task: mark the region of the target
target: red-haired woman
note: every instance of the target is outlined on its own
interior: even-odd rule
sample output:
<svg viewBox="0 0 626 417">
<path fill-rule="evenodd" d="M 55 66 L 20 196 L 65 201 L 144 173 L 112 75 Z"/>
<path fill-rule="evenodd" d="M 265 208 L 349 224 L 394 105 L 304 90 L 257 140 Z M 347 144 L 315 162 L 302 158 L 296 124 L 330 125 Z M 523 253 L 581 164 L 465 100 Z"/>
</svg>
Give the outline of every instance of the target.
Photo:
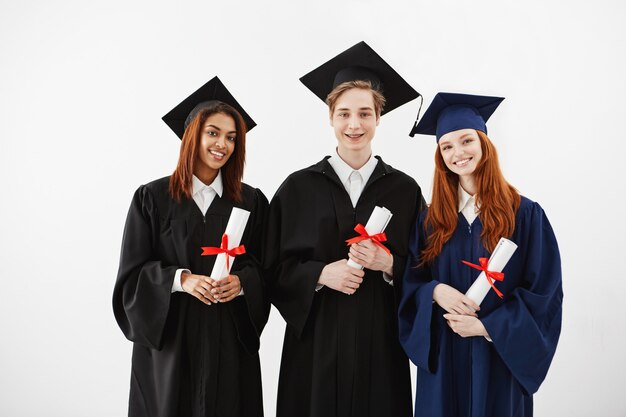
<svg viewBox="0 0 626 417">
<path fill-rule="evenodd" d="M 432 204 L 420 214 L 410 243 L 411 253 L 404 276 L 402 298 L 399 310 L 400 340 L 407 354 L 418 367 L 415 416 L 443 417 L 496 416 L 531 416 L 533 412 L 533 396 L 544 379 L 555 352 L 561 328 L 562 294 L 560 256 L 554 233 L 543 210 L 538 204 L 520 195 L 502 176 L 495 148 L 487 136 L 486 122 L 503 98 L 439 93 L 413 132 L 437 136 L 438 146 L 436 152 Z M 518 248 L 504 269 L 504 281 L 495 283 L 503 298 L 490 290 L 480 306 L 464 295 L 480 272 L 464 264 L 463 260 L 478 264 L 479 258 L 488 258 L 502 236 L 517 244 Z"/>
<path fill-rule="evenodd" d="M 174 174 L 139 187 L 132 200 L 124 232 L 119 270 L 113 296 L 114 313 L 120 327 L 128 339 L 134 342 L 129 408 L 129 416 L 263 416 L 260 367 L 258 354 L 259 336 L 267 319 L 269 304 L 265 302 L 260 271 L 260 243 L 268 201 L 260 191 L 242 183 L 246 132 L 255 125 L 216 76 L 163 118 L 182 139 L 179 161 Z M 203 246 L 219 247 L 233 207 L 238 207 L 251 212 L 242 240 L 246 252 L 236 257 L 229 276 L 221 281 L 210 275 L 216 256 L 201 256 Z"/>
</svg>

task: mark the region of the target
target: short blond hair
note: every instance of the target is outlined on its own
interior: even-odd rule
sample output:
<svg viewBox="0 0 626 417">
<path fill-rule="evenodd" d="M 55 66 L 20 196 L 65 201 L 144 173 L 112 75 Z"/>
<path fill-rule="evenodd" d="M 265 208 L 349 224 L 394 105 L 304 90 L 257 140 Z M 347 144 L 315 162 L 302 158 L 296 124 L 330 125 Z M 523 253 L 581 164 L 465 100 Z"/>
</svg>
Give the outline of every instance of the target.
<svg viewBox="0 0 626 417">
<path fill-rule="evenodd" d="M 373 87 L 370 81 L 364 80 L 354 80 L 350 81 L 344 82 L 336 86 L 328 95 L 326 99 L 326 103 L 329 107 L 330 113 L 333 114 L 338 98 L 345 92 L 351 89 L 356 88 L 371 91 L 374 103 L 374 107 L 377 117 L 380 116 L 386 101 L 382 93 Z"/>
</svg>

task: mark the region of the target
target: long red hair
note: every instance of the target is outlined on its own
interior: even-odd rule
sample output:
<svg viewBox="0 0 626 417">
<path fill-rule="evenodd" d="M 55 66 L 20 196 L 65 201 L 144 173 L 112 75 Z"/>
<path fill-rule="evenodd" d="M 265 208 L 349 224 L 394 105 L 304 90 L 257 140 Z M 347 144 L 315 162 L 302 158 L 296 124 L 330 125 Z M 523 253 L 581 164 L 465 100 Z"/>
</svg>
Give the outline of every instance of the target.
<svg viewBox="0 0 626 417">
<path fill-rule="evenodd" d="M 239 112 L 229 105 L 221 102 L 216 103 L 198 112 L 186 128 L 181 143 L 179 160 L 176 169 L 170 178 L 169 189 L 171 195 L 176 201 L 180 201 L 183 197 L 191 198 L 192 192 L 192 178 L 195 164 L 198 160 L 202 131 L 207 118 L 216 113 L 222 113 L 233 118 L 236 128 L 236 137 L 234 151 L 226 163 L 221 169 L 222 179 L 225 193 L 233 202 L 241 202 L 242 180 L 245 162 L 245 154 L 246 124 Z"/>
<path fill-rule="evenodd" d="M 480 141 L 482 152 L 482 156 L 474 173 L 477 189 L 475 197 L 476 203 L 480 210 L 478 216 L 483 226 L 481 237 L 483 244 L 488 251 L 492 252 L 501 237 L 511 237 L 515 227 L 515 216 L 520 204 L 521 197 L 516 189 L 506 181 L 501 171 L 495 146 L 483 132 L 477 131 Z M 450 239 L 456 228 L 458 220 L 458 192 L 459 176 L 447 168 L 438 147 L 435 154 L 435 171 L 433 185 L 432 203 L 429 207 L 424 224 L 425 231 L 428 235 L 427 245 L 421 254 L 420 265 L 432 262 L 441 252 L 444 244 Z"/>
</svg>

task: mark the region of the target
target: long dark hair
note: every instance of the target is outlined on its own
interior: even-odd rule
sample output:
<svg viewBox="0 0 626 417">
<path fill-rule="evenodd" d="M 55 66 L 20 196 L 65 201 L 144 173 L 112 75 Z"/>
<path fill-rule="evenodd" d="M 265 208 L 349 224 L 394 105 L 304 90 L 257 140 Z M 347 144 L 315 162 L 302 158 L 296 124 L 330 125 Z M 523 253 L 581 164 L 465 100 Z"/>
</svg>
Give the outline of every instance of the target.
<svg viewBox="0 0 626 417">
<path fill-rule="evenodd" d="M 191 198 L 192 192 L 192 177 L 199 150 L 203 126 L 209 116 L 218 113 L 222 113 L 229 116 L 234 120 L 236 128 L 236 137 L 234 151 L 226 163 L 221 169 L 222 179 L 226 196 L 234 202 L 241 202 L 242 179 L 245 162 L 245 154 L 246 124 L 240 113 L 227 103 L 217 102 L 199 111 L 186 128 L 181 143 L 179 159 L 175 170 L 170 178 L 169 189 L 170 195 L 179 202 L 183 197 Z"/>
</svg>

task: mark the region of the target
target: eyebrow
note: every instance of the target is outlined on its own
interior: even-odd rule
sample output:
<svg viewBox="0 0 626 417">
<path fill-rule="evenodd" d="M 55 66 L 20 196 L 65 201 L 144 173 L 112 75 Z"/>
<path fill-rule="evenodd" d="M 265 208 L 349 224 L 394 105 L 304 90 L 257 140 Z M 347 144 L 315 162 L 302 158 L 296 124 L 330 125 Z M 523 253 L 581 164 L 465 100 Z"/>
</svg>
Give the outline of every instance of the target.
<svg viewBox="0 0 626 417">
<path fill-rule="evenodd" d="M 212 124 L 208 124 L 206 127 L 206 128 L 211 127 L 219 131 L 221 131 L 221 129 L 217 126 Z M 235 133 L 235 134 L 237 133 L 236 130 L 228 132 L 229 133 Z"/>
<path fill-rule="evenodd" d="M 362 108 L 357 109 L 361 111 L 364 110 L 374 111 L 375 110 L 371 107 L 360 107 Z M 337 111 L 350 111 L 350 109 L 348 108 L 338 108 L 334 110 Z"/>
<path fill-rule="evenodd" d="M 469 137 L 470 138 L 475 139 L 475 138 L 471 133 L 467 133 L 458 138 L 460 139 L 458 140 L 462 140 Z M 441 141 L 439 142 L 439 146 L 450 144 L 450 140 L 444 140 L 446 141 Z"/>
</svg>

